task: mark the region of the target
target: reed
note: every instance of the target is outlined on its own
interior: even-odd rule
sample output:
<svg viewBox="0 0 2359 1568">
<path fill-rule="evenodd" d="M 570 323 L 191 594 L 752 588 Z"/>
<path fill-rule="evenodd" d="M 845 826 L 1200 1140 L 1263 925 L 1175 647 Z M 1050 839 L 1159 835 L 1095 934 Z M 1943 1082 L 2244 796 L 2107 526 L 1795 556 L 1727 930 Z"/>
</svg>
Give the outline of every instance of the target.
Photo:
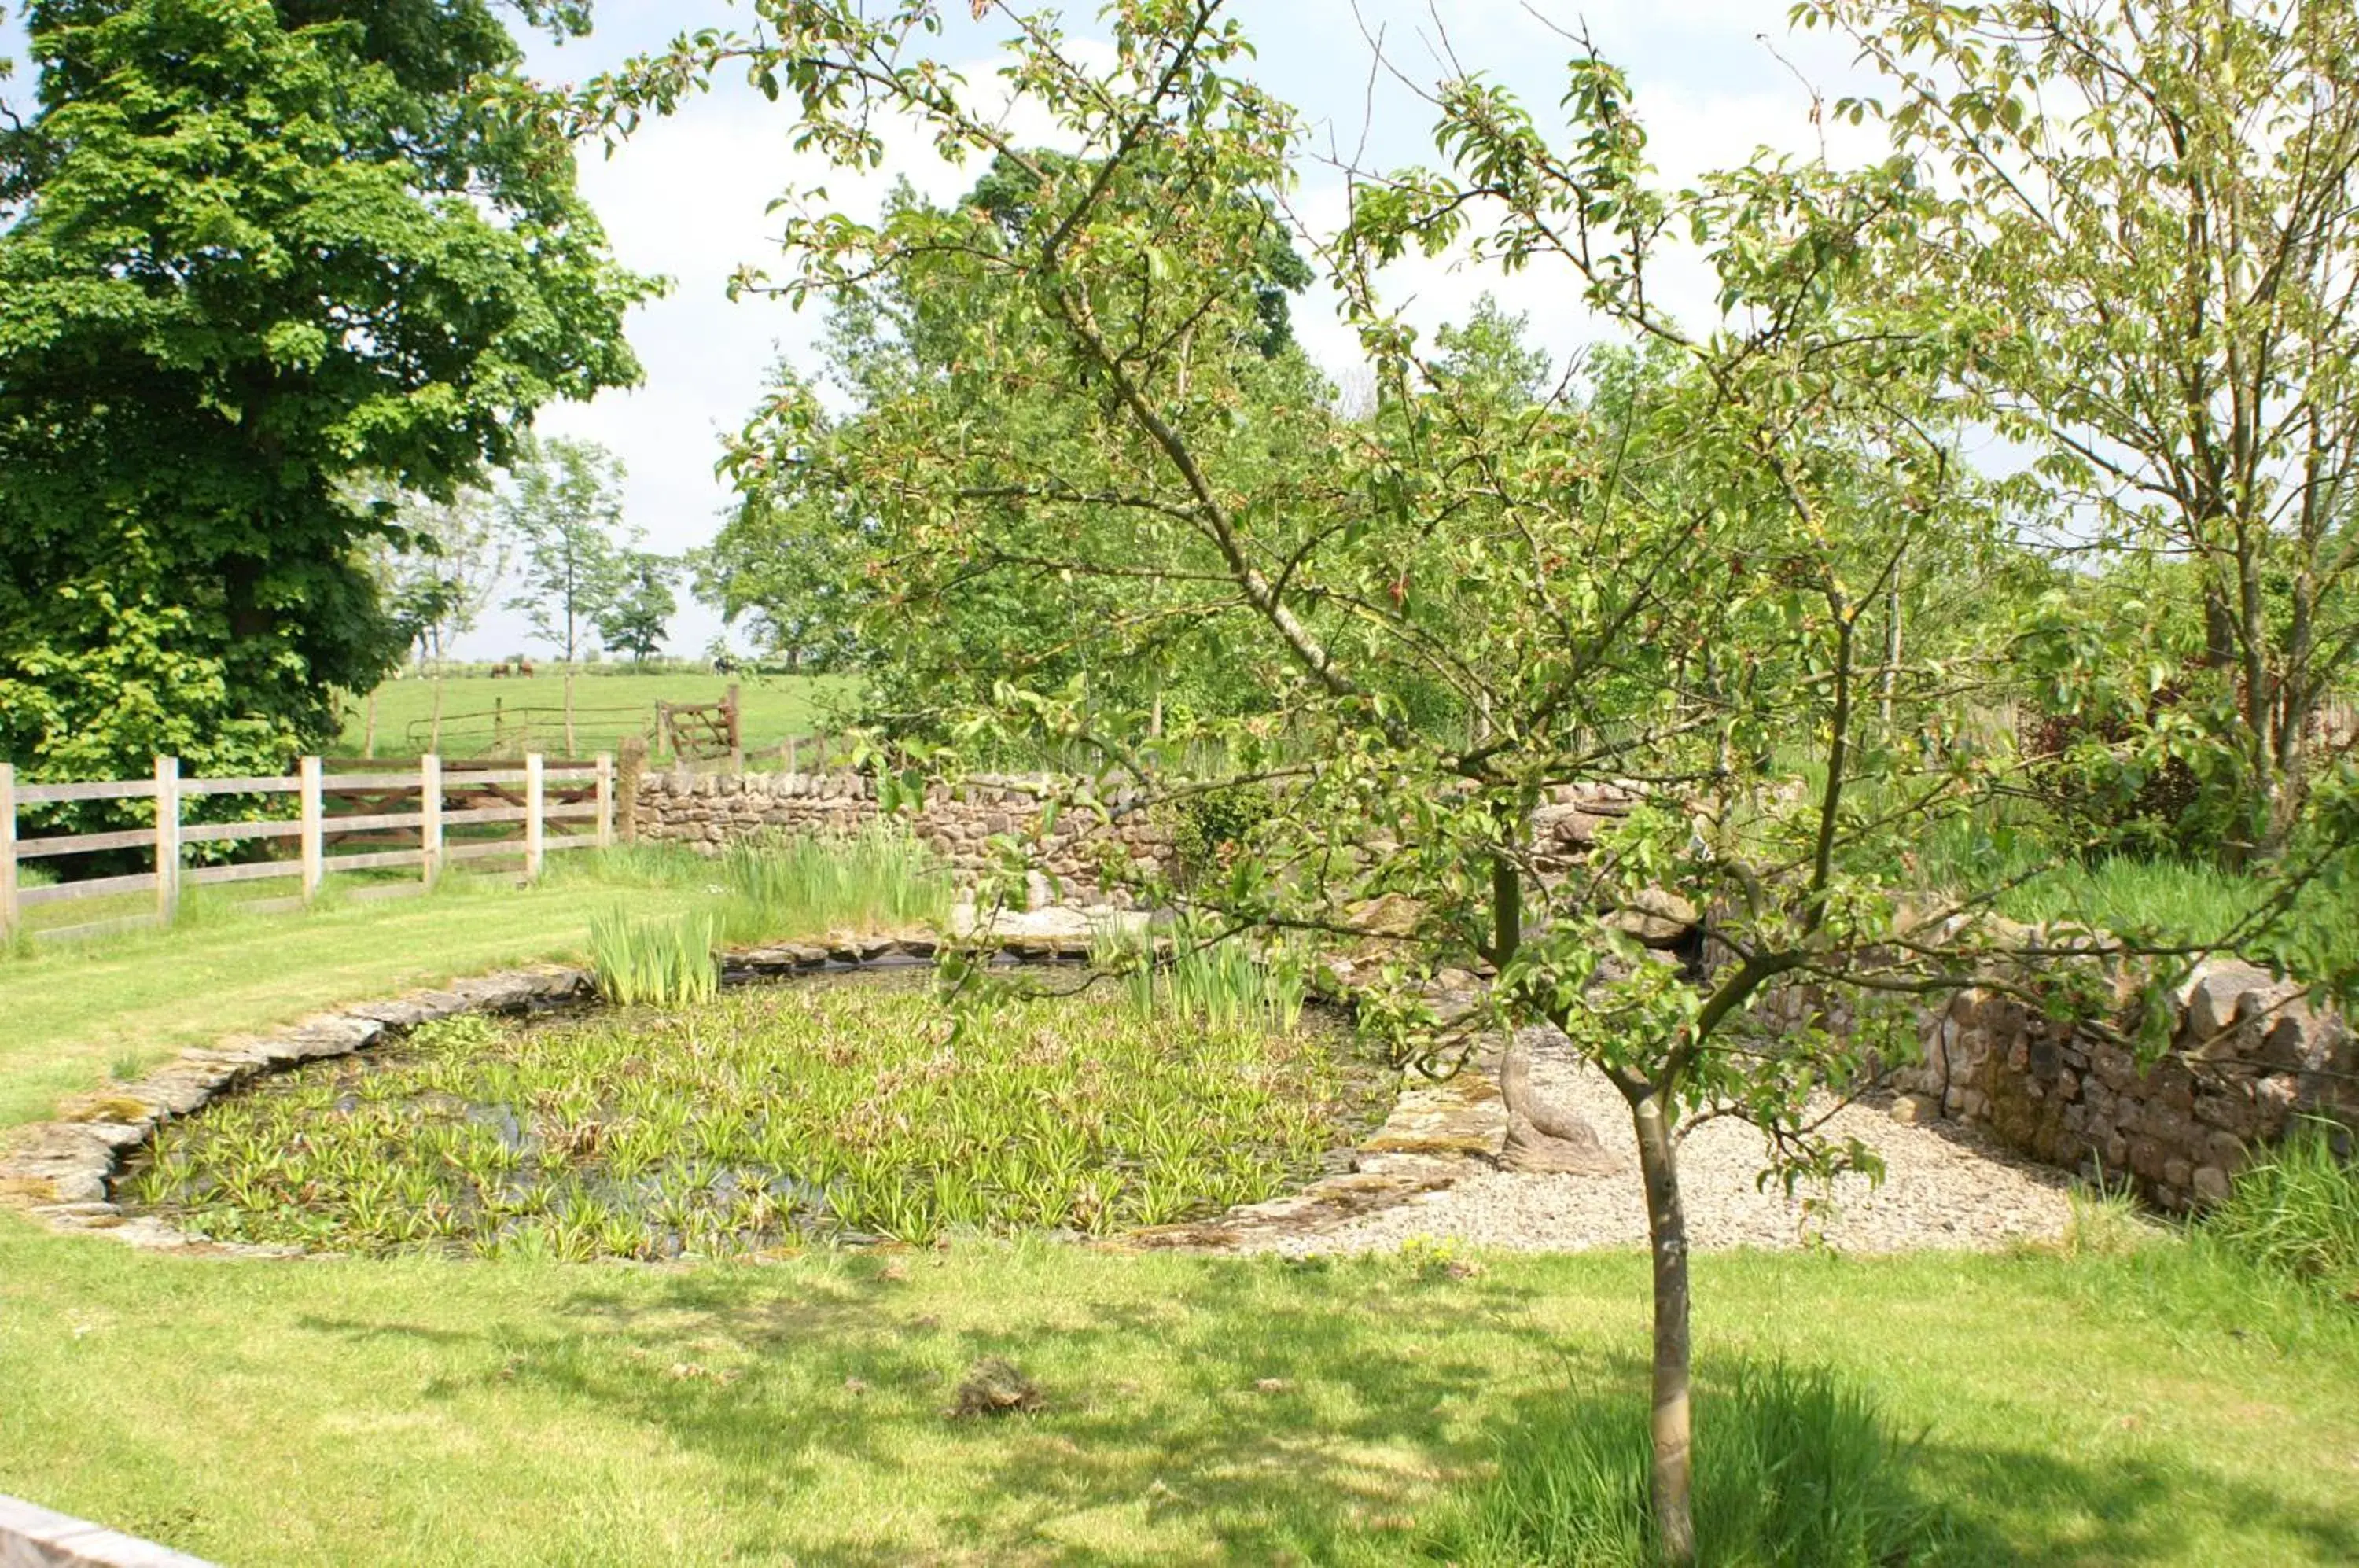
<svg viewBox="0 0 2359 1568">
<path fill-rule="evenodd" d="M 718 990 L 719 971 L 714 951 L 716 919 L 712 911 L 699 910 L 655 918 L 633 918 L 626 907 L 619 906 L 591 920 L 592 966 L 600 995 L 617 1006 L 676 1006 L 710 999 Z"/>
</svg>

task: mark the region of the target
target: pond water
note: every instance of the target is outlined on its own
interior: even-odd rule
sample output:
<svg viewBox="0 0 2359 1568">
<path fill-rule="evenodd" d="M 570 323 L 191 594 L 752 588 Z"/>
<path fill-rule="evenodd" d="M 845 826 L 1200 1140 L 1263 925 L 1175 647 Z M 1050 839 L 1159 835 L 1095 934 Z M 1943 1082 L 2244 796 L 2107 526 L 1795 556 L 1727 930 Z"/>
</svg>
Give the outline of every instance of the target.
<svg viewBox="0 0 2359 1568">
<path fill-rule="evenodd" d="M 1288 1191 L 1348 1160 L 1348 1151 L 1387 1111 L 1397 1082 L 1337 1018 L 1316 1008 L 1216 1025 L 1142 1002 L 1079 972 L 1050 972 L 1022 992 L 946 1008 L 929 970 L 805 978 L 733 989 L 689 1007 L 573 1010 L 520 1020 L 471 1015 L 424 1027 L 395 1045 L 277 1075 L 166 1127 L 117 1185 L 124 1199 L 190 1232 L 226 1240 L 379 1252 L 414 1250 L 577 1258 L 762 1255 L 823 1242 L 929 1241 L 947 1233 L 1035 1230 L 1103 1235 L 1201 1216 Z"/>
</svg>

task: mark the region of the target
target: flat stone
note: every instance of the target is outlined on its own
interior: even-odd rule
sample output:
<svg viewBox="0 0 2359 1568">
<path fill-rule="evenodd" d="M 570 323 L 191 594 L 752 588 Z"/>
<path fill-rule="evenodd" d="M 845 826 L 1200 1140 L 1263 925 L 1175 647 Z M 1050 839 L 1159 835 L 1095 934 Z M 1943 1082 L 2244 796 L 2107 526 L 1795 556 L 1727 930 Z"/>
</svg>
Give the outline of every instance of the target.
<svg viewBox="0 0 2359 1568">
<path fill-rule="evenodd" d="M 1617 909 L 1608 916 L 1605 922 L 1609 927 L 1633 938 L 1645 946 L 1660 949 L 1677 946 L 1688 939 L 1694 929 L 1691 924 L 1652 914 L 1634 907 Z"/>
</svg>

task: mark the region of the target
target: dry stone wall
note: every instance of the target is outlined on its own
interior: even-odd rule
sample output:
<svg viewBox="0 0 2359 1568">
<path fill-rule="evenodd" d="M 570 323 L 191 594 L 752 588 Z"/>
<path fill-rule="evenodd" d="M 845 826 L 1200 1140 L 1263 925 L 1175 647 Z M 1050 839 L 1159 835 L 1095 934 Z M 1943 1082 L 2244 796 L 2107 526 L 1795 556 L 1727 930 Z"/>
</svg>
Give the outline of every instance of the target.
<svg viewBox="0 0 2359 1568">
<path fill-rule="evenodd" d="M 879 816 L 875 779 L 855 774 L 748 773 L 694 776 L 674 772 L 644 774 L 625 792 L 629 833 L 640 840 L 682 844 L 702 854 L 718 854 L 729 843 L 775 833 L 852 832 Z M 1035 777 L 997 776 L 929 789 L 922 805 L 906 816 L 913 832 L 969 882 L 995 866 L 988 841 L 998 833 L 1028 833 L 1038 825 L 1049 780 Z M 1134 798 L 1117 797 L 1111 824 L 1082 812 L 1061 812 L 1048 833 L 1038 865 L 1059 881 L 1065 902 L 1126 901 L 1120 888 L 1101 886 L 1100 869 L 1108 853 L 1137 865 L 1170 869 L 1173 853 L 1171 833 Z"/>
<path fill-rule="evenodd" d="M 2125 1181 L 2162 1208 L 2180 1211 L 2218 1200 L 2251 1151 L 2281 1138 L 2304 1116 L 2359 1126 L 2359 1047 L 2346 1020 L 2307 1005 L 2299 987 L 2247 964 L 2231 962 L 2208 965 L 2182 990 L 2170 1051 L 2144 1066 L 2130 1051 L 2080 1025 L 2048 1019 L 2017 997 L 1986 991 L 1962 992 L 1923 1022 L 1924 1062 L 1895 1075 L 1903 1096 L 1895 1113 L 1909 1120 L 1948 1117 L 1982 1127 L 2017 1151 L 2112 1182 Z"/>
</svg>

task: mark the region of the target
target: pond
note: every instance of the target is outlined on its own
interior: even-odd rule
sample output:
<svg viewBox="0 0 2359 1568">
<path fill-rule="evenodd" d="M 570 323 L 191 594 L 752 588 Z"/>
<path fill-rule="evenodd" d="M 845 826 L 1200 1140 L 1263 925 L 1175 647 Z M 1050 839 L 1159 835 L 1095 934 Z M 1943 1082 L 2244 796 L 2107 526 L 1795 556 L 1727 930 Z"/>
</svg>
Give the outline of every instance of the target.
<svg viewBox="0 0 2359 1568">
<path fill-rule="evenodd" d="M 471 1014 L 419 1028 L 397 1044 L 282 1073 L 166 1127 L 117 1185 L 123 1201 L 216 1240 L 374 1252 L 411 1250 L 577 1259 L 759 1256 L 829 1240 L 928 1242 L 948 1233 L 1032 1230 L 1103 1235 L 1202 1216 L 1291 1190 L 1342 1164 L 1388 1108 L 1397 1080 L 1358 1048 L 1346 1023 L 1315 1007 L 1278 1023 L 1190 1020 L 1073 972 L 1023 994 L 994 997 L 959 1025 L 924 968 L 738 987 L 695 1006 L 570 1011 L 521 1019 Z"/>
</svg>

